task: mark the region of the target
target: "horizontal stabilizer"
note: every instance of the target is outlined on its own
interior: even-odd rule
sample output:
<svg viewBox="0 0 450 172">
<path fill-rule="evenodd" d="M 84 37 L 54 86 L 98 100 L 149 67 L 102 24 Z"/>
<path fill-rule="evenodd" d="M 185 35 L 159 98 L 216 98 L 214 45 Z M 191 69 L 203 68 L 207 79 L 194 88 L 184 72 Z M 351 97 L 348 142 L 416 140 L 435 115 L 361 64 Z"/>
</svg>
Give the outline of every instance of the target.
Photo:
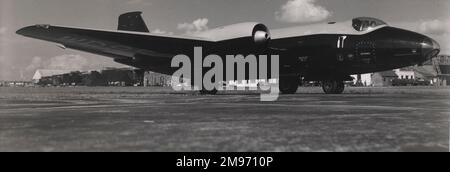
<svg viewBox="0 0 450 172">
<path fill-rule="evenodd" d="M 148 33 L 149 31 L 149 30 L 143 19 L 141 15 L 143 13 L 141 12 L 130 12 L 121 15 L 120 14 L 118 26 L 118 30 L 127 31 L 140 32 L 144 32 Z"/>
</svg>

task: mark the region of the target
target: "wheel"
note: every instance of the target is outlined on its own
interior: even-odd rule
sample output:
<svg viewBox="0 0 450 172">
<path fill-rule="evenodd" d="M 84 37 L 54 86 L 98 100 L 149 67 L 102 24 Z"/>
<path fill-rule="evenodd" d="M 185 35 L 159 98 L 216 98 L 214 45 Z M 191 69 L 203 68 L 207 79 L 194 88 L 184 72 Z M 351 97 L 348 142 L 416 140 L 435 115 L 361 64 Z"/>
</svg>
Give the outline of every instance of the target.
<svg viewBox="0 0 450 172">
<path fill-rule="evenodd" d="M 217 89 L 209 90 L 204 89 L 200 91 L 200 94 L 205 95 L 215 95 L 219 92 L 218 91 Z"/>
<path fill-rule="evenodd" d="M 342 94 L 344 92 L 345 86 L 344 82 L 342 81 L 323 81 L 322 84 L 323 91 L 327 94 Z"/>
<path fill-rule="evenodd" d="M 280 92 L 283 94 L 295 94 L 297 92 L 299 85 L 299 78 L 297 77 L 280 77 L 279 86 Z"/>
</svg>

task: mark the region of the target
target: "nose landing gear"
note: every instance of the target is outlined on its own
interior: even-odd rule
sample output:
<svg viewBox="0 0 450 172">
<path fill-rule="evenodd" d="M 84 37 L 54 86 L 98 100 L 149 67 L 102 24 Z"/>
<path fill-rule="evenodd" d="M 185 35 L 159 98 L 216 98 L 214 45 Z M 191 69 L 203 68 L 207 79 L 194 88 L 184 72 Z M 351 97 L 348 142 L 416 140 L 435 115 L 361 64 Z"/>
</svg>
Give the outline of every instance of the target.
<svg viewBox="0 0 450 172">
<path fill-rule="evenodd" d="M 327 94 L 342 94 L 345 88 L 345 85 L 343 81 L 329 80 L 325 80 L 327 81 L 323 81 L 322 84 L 323 91 Z"/>
</svg>

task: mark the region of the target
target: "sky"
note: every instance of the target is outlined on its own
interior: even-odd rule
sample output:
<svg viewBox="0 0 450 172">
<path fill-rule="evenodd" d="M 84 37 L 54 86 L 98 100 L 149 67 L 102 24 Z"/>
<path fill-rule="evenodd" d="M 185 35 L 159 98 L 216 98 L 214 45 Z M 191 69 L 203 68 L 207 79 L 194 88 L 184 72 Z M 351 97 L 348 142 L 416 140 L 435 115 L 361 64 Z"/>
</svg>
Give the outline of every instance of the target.
<svg viewBox="0 0 450 172">
<path fill-rule="evenodd" d="M 16 35 L 15 31 L 25 26 L 37 24 L 47 24 L 104 29 L 112 30 L 117 29 L 118 16 L 123 13 L 133 11 L 143 11 L 144 18 L 152 32 L 178 35 L 195 33 L 222 26 L 242 22 L 261 22 L 273 29 L 322 22 L 351 20 L 352 18 L 364 16 L 379 18 L 391 25 L 422 33 L 435 39 L 442 45 L 442 54 L 450 54 L 450 0 L 444 0 L 76 0 L 0 0 L 0 80 L 30 80 L 36 69 L 61 69 L 82 70 L 101 69 L 107 67 L 126 67 L 114 62 L 109 58 L 71 50 L 62 50 L 53 44 Z"/>
</svg>

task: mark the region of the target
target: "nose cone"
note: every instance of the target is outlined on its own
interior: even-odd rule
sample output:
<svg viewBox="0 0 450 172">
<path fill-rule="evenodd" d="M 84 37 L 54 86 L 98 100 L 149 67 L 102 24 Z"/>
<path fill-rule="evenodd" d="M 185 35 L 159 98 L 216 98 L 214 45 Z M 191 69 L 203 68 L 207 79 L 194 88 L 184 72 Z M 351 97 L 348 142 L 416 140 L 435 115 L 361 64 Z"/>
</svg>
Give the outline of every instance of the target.
<svg viewBox="0 0 450 172">
<path fill-rule="evenodd" d="M 422 45 L 422 51 L 423 57 L 427 60 L 431 59 L 437 56 L 440 52 L 440 46 L 438 42 L 428 37 L 426 37 L 421 45 Z"/>
</svg>

